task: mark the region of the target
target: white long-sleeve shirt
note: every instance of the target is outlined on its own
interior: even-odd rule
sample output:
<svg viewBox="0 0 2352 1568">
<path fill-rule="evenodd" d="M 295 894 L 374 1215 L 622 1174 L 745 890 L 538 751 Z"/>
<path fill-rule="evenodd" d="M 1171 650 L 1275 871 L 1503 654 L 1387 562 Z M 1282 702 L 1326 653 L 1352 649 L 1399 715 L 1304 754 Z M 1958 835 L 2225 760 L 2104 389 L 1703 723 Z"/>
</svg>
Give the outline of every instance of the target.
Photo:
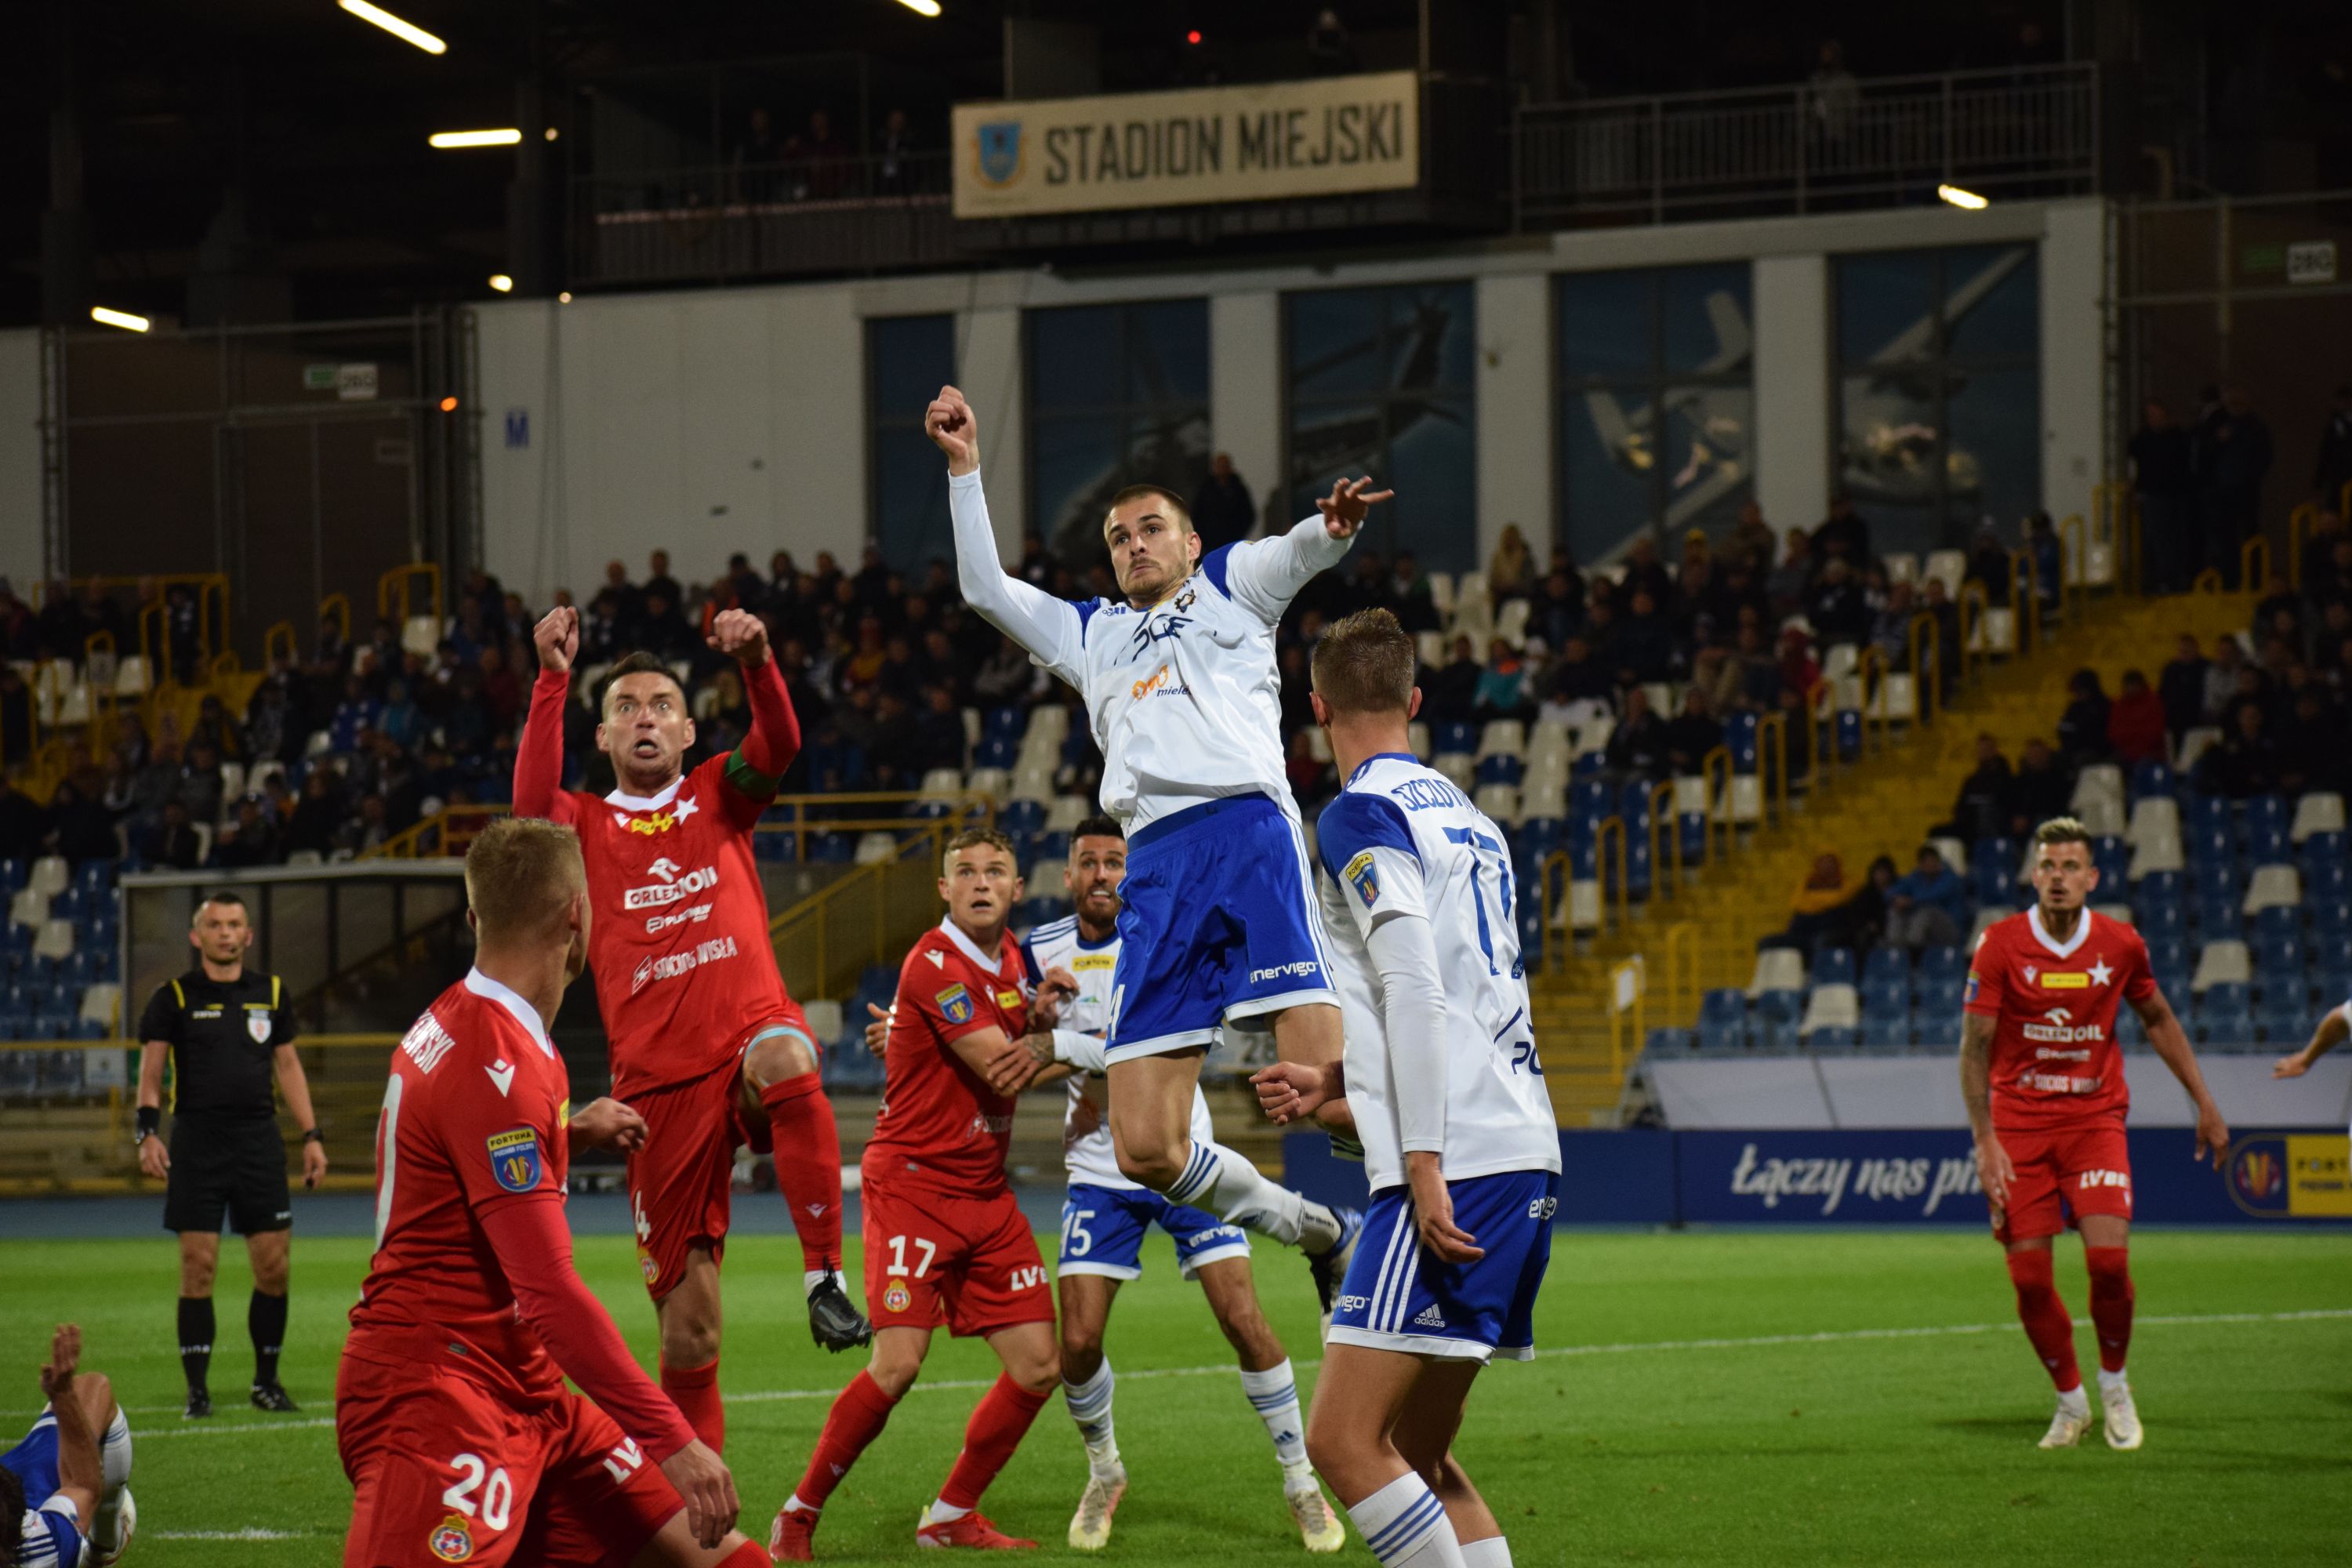
<svg viewBox="0 0 2352 1568">
<path fill-rule="evenodd" d="M 1145 612 L 1106 598 L 1075 605 L 1056 598 L 1003 571 L 978 471 L 949 479 L 960 586 L 968 604 L 1083 696 L 1105 766 L 1099 804 L 1132 834 L 1157 818 L 1221 797 L 1261 792 L 1296 816 L 1285 769 L 1274 629 L 1291 600 L 1316 574 L 1343 560 L 1352 540 L 1333 540 L 1319 516 L 1304 520 L 1284 534 L 1212 550 L 1178 592 Z"/>
<path fill-rule="evenodd" d="M 1374 1192 L 1405 1183 L 1404 1153 L 1435 1151 L 1446 1180 L 1560 1167 L 1557 1128 L 1538 1058 L 1515 918 L 1509 853 L 1505 837 L 1453 784 L 1410 755 L 1383 753 L 1360 764 L 1318 823 L 1318 848 L 1328 874 L 1319 888 L 1333 978 L 1342 1008 L 1346 1092 Z"/>
</svg>

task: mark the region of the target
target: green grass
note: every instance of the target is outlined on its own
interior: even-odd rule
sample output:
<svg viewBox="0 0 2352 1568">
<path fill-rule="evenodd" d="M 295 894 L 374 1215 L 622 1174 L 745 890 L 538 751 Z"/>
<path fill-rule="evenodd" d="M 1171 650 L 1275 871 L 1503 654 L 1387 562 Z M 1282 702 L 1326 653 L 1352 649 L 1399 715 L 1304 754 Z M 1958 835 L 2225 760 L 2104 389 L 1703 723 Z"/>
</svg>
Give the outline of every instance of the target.
<svg viewBox="0 0 2352 1568">
<path fill-rule="evenodd" d="M 1541 1342 L 1567 1352 L 1482 1377 L 1456 1451 L 1505 1521 L 1517 1563 L 2165 1564 L 2342 1563 L 2352 1468 L 2352 1316 L 2280 1321 L 2269 1314 L 2352 1309 L 2352 1237 L 2313 1233 L 2148 1233 L 2134 1246 L 2142 1318 L 2132 1368 L 2149 1437 L 2141 1453 L 2036 1451 L 2051 1393 L 2012 1320 L 2008 1285 L 1991 1244 L 1975 1234 L 1560 1235 L 1538 1329 Z M 138 1430 L 139 1564 L 313 1564 L 335 1561 L 351 1494 L 325 1415 L 342 1318 L 366 1259 L 363 1240 L 300 1240 L 286 1378 L 305 1415 L 268 1418 L 237 1404 L 201 1428 L 181 1423 L 172 1330 L 174 1255 L 157 1241 L 0 1242 L 0 1353 L 17 1369 L 0 1388 L 11 1427 L 37 1402 L 32 1374 L 48 1322 L 71 1316 L 84 1324 L 89 1365 L 111 1374 Z M 1171 1250 L 1156 1237 L 1144 1281 L 1127 1287 L 1110 1324 L 1120 1440 L 1133 1479 L 1110 1557 L 1174 1568 L 1296 1560 L 1270 1450 L 1197 1292 L 1175 1280 Z M 788 1240 L 741 1237 L 727 1259 L 729 1451 L 755 1537 L 799 1475 L 833 1393 L 858 1364 L 812 1349 L 798 1300 L 798 1252 Z M 819 1552 L 843 1563 L 908 1561 L 914 1518 L 946 1473 L 975 1392 L 919 1386 L 827 1509 Z M 984 1503 L 1000 1525 L 1037 1537 L 1055 1558 L 1085 1472 L 1081 1447 L 1056 1400 Z M 582 1240 L 582 1268 L 649 1363 L 652 1320 L 624 1237 Z M 1267 1310 L 1310 1384 L 1317 1334 L 1303 1263 L 1260 1249 Z M 232 1400 L 247 1380 L 242 1248 L 224 1247 L 215 1390 Z M 927 1373 L 934 1383 L 992 1377 L 985 1347 L 940 1341 Z M 1970 1326 L 1985 1331 L 1758 1343 L 1759 1338 Z M 2078 1316 L 2085 1308 L 2079 1253 L 2061 1246 L 2061 1284 Z M 254 1529 L 287 1533 L 280 1541 L 220 1542 L 165 1537 Z M 2252 1321 L 2163 1321 L 2253 1313 Z"/>
</svg>

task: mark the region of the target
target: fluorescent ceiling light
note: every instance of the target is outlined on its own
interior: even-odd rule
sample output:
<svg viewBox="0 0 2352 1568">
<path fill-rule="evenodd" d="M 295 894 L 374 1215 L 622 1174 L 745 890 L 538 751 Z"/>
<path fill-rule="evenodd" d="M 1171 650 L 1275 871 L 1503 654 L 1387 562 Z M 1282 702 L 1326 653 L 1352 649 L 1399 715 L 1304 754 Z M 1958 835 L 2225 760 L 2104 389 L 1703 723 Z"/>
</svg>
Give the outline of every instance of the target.
<svg viewBox="0 0 2352 1568">
<path fill-rule="evenodd" d="M 900 4 L 926 17 L 937 18 L 941 15 L 941 9 L 939 0 L 899 0 Z"/>
<path fill-rule="evenodd" d="M 1989 203 L 1986 197 L 1960 187 L 1947 184 L 1937 186 L 1937 194 L 1941 200 L 1949 205 L 1969 210 L 1979 210 L 1988 206 Z"/>
<path fill-rule="evenodd" d="M 520 131 L 515 128 L 436 132 L 428 137 L 429 145 L 437 149 L 455 149 L 518 144 L 521 139 Z"/>
<path fill-rule="evenodd" d="M 443 39 L 364 0 L 338 0 L 339 6 L 349 14 L 371 24 L 430 54 L 440 55 L 446 52 L 447 46 Z"/>
<path fill-rule="evenodd" d="M 93 307 L 90 311 L 91 319 L 100 323 L 139 332 L 146 332 L 152 325 L 149 318 L 102 307 Z"/>
<path fill-rule="evenodd" d="M 510 291 L 513 287 L 513 280 L 510 276 L 502 273 L 490 275 L 488 280 L 489 285 L 494 290 L 503 293 Z"/>
</svg>

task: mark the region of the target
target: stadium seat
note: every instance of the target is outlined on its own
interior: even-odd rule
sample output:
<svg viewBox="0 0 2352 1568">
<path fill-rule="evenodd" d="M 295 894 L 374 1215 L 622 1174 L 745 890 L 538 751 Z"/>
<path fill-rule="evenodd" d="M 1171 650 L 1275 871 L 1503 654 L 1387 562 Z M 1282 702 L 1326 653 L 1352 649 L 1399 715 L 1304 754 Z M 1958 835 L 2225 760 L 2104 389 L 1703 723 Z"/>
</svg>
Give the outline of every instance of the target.
<svg viewBox="0 0 2352 1568">
<path fill-rule="evenodd" d="M 1824 1026 L 1852 1028 L 1859 1024 L 1861 1014 L 1860 997 L 1852 984 L 1835 983 L 1814 986 L 1808 998 L 1799 1032 L 1808 1035 Z"/>
<path fill-rule="evenodd" d="M 2242 833 L 2242 859 L 2255 866 L 2289 863 L 2293 858 L 2293 847 L 2284 826 L 2273 821 L 2263 821 L 2247 826 Z"/>
<path fill-rule="evenodd" d="M 1911 971 L 1908 958 L 1902 950 L 1882 946 L 1869 951 L 1863 962 L 1861 974 L 1864 983 L 1892 980 L 1898 980 L 1908 986 Z"/>
<path fill-rule="evenodd" d="M 2129 879 L 2130 849 L 2119 834 L 2109 833 L 2096 837 L 2092 847 L 2094 864 L 2100 874 L 2102 891 L 2118 895 Z"/>
<path fill-rule="evenodd" d="M 2180 904 L 2176 900 L 2158 899 L 2143 899 L 2132 907 L 2131 923 L 2147 938 L 2167 935 L 2177 935 L 2185 930 L 2186 923 Z"/>
<path fill-rule="evenodd" d="M 2142 795 L 2134 805 L 2124 835 L 2136 849 L 2152 841 L 2168 840 L 2177 846 L 2182 839 L 2182 824 L 2179 804 L 2168 795 Z"/>
<path fill-rule="evenodd" d="M 1795 948 L 1774 947 L 1759 950 L 1748 994 L 1751 999 L 1770 992 L 1801 992 L 1804 988 L 1804 962 L 1802 953 Z"/>
<path fill-rule="evenodd" d="M 1957 1016 L 1964 1005 L 1966 985 L 1965 973 L 1957 977 L 1939 977 L 1923 982 L 1917 989 L 1915 1016 L 1921 1018 L 1949 1014 Z"/>
<path fill-rule="evenodd" d="M 2315 791 L 2304 794 L 2296 802 L 2291 826 L 2291 837 L 2295 844 L 2304 845 L 2315 835 L 2326 834 L 2343 835 L 2347 830 L 2345 805 L 2342 795 L 2333 792 Z"/>
<path fill-rule="evenodd" d="M 2191 985 L 2192 990 L 2200 994 L 2218 984 L 2247 985 L 2251 983 L 2252 971 L 2250 950 L 2242 941 L 2226 939 L 2206 942 L 2199 954 Z"/>
<path fill-rule="evenodd" d="M 2352 898 L 2342 892 L 2308 895 L 2305 905 L 2314 934 L 2320 940 L 2323 951 L 2329 947 L 2352 952 Z"/>
<path fill-rule="evenodd" d="M 2298 906 L 2302 900 L 2300 879 L 2294 865 L 2270 864 L 2258 867 L 2247 885 L 2242 904 L 2243 912 L 2251 915 L 2273 905 L 2291 907 Z"/>
<path fill-rule="evenodd" d="M 1923 1011 L 1915 1019 L 1915 1033 L 1919 1049 L 1944 1052 L 1958 1050 L 1962 1026 L 1959 1009 L 1956 1007 L 1931 1014 Z"/>
<path fill-rule="evenodd" d="M 2222 732 L 2218 727 L 2200 726 L 2183 732 L 2175 753 L 2171 770 L 2183 777 L 2189 775 L 2205 754 L 2223 740 Z"/>
<path fill-rule="evenodd" d="M 1652 1058 L 1687 1056 L 1696 1048 L 1696 1031 L 1679 1028 L 1660 1026 L 1649 1029 L 1644 1047 L 1644 1057 Z"/>
<path fill-rule="evenodd" d="M 44 856 L 33 861 L 26 886 L 51 897 L 64 890 L 70 880 L 70 867 L 63 858 L 56 856 Z"/>
<path fill-rule="evenodd" d="M 1859 1046 L 1864 1051 L 1877 1054 L 1896 1054 L 1910 1048 L 1912 1027 L 1907 1013 L 1900 1016 L 1873 1014 L 1865 1011 L 1859 1030 Z"/>
<path fill-rule="evenodd" d="M 1856 962 L 1854 952 L 1848 948 L 1825 946 L 1817 951 L 1811 968 L 1811 980 L 1816 987 L 1826 985 L 1853 985 L 1856 976 Z"/>
<path fill-rule="evenodd" d="M 1967 958 L 1962 949 L 1955 945 L 1944 945 L 1924 949 L 1918 961 L 1917 974 L 1920 983 L 1948 981 L 1955 983 L 1963 982 L 1967 970 Z"/>
<path fill-rule="evenodd" d="M 2340 855 L 2314 858 L 2305 861 L 2300 868 L 2305 902 L 2340 899 L 2352 889 L 2352 869 Z"/>
<path fill-rule="evenodd" d="M 1948 595 L 1957 604 L 1967 571 L 1967 556 L 1965 552 L 1958 550 L 1934 550 L 1927 553 L 1922 563 L 1921 572 L 1922 579 L 1932 578 L 1939 580 L 1944 584 Z"/>
<path fill-rule="evenodd" d="M 1818 1055 L 1838 1055 L 1850 1054 L 1855 1050 L 1859 1038 L 1859 1027 L 1853 1026 L 1824 1026 L 1804 1034 L 1802 1037 L 1808 1049 Z"/>
<path fill-rule="evenodd" d="M 1920 563 L 1918 555 L 1913 552 L 1888 552 L 1880 558 L 1888 584 L 1916 584 L 1919 578 Z"/>
<path fill-rule="evenodd" d="M 2254 1032 L 2260 1041 L 2273 1046 L 2301 1045 L 2308 1038 L 2315 1020 L 2315 1011 L 2306 999 L 2300 996 L 2272 998 L 2266 996 L 2256 1007 L 2253 1014 Z"/>
<path fill-rule="evenodd" d="M 1001 767 L 981 766 L 974 768 L 965 782 L 966 790 L 985 799 L 992 805 L 1002 803 L 1009 794 L 1011 786 L 1010 772 Z"/>
<path fill-rule="evenodd" d="M 1861 986 L 1863 1015 L 1864 1018 L 1899 1016 L 1907 1022 L 1911 1008 L 1912 985 L 1908 973 L 1891 976 L 1879 973 L 1865 975 Z"/>
<path fill-rule="evenodd" d="M 2256 826 L 2273 827 L 2284 833 L 2290 828 L 2293 819 L 2293 811 L 2285 798 L 2278 794 L 2263 794 L 2249 797 L 2242 803 L 2240 820 L 2250 835 Z"/>
<path fill-rule="evenodd" d="M 2070 801 L 2071 813 L 2083 821 L 2092 833 L 2102 836 L 2120 834 L 2125 823 L 2125 787 L 2121 769 L 2112 763 L 2088 764 L 2079 773 Z"/>
<path fill-rule="evenodd" d="M 847 835 L 835 832 L 824 832 L 815 836 L 812 846 L 811 859 L 818 863 L 848 864 L 856 861 L 857 843 Z"/>
<path fill-rule="evenodd" d="M 1475 763 L 1475 777 L 1480 786 L 1495 785 L 1517 786 L 1525 775 L 1525 767 L 1521 759 L 1515 755 L 1495 754 Z M 1318 734 L 1323 732 L 1318 729 L 1308 732 Z"/>
<path fill-rule="evenodd" d="M 1474 756 L 1481 763 L 1493 756 L 1525 757 L 1528 748 L 1526 727 L 1520 721 L 1505 719 L 1488 721 L 1479 732 Z M 1448 725 L 1443 727 L 1450 731 L 1456 730 L 1457 726 Z"/>
<path fill-rule="evenodd" d="M 2267 976 L 2293 973 L 2299 986 L 2305 962 L 2304 946 L 2299 935 L 2266 936 L 2258 934 L 2251 945 L 2257 975 Z"/>
<path fill-rule="evenodd" d="M 2219 892 L 2198 897 L 2192 903 L 2195 928 L 2200 940 L 2209 942 L 2242 934 L 2242 925 L 2238 899 L 2225 889 Z"/>
<path fill-rule="evenodd" d="M 1476 764 L 1468 751 L 1441 751 L 1432 759 L 1429 766 L 1466 795 L 1476 786 Z"/>
<path fill-rule="evenodd" d="M 2130 794 L 2135 812 L 2140 800 L 2152 797 L 2169 797 L 2177 794 L 2177 781 L 2174 770 L 2158 762 L 2147 761 L 2136 765 L 2130 777 Z"/>
<path fill-rule="evenodd" d="M 1478 810 L 1496 823 L 1507 826 L 1516 823 L 1519 814 L 1519 793 L 1514 785 L 1506 782 L 1482 784 L 1475 791 L 1473 800 Z"/>
<path fill-rule="evenodd" d="M 1434 754 L 1433 740 L 1428 724 L 1416 721 L 1408 724 L 1408 746 L 1412 754 L 1424 763 Z"/>
</svg>

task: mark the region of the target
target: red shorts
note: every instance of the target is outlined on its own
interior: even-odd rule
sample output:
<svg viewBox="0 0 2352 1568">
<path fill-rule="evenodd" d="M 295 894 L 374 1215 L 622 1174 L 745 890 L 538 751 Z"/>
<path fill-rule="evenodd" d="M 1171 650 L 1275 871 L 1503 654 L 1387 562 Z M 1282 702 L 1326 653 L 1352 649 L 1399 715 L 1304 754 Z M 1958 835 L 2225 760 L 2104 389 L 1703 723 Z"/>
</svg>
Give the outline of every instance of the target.
<svg viewBox="0 0 2352 1568">
<path fill-rule="evenodd" d="M 1010 1190 L 984 1199 L 949 1195 L 914 1188 L 886 1190 L 868 1179 L 862 1187 L 865 1299 L 874 1327 L 934 1328 L 943 1323 L 958 1337 L 979 1337 L 1022 1323 L 1055 1321 L 1055 1309 L 1047 1272 L 1030 1226 Z"/>
<path fill-rule="evenodd" d="M 730 1190 L 736 1151 L 740 1144 L 764 1154 L 772 1149 L 772 1131 L 765 1116 L 745 1111 L 741 1058 L 754 1039 L 782 1027 L 802 1034 L 814 1058 L 818 1050 L 796 1006 L 745 1031 L 725 1067 L 690 1082 L 631 1092 L 624 1098 L 648 1123 L 646 1144 L 627 1156 L 626 1177 L 641 1270 L 650 1296 L 658 1302 L 682 1281 L 689 1249 L 700 1244 L 721 1258 L 730 1217 Z"/>
<path fill-rule="evenodd" d="M 449 1369 L 413 1363 L 396 1365 L 346 1352 L 339 1372 L 335 1410 L 339 1451 L 356 1492 L 343 1568 L 432 1568 L 442 1563 L 577 1565 L 591 1568 L 629 1563 L 684 1505 L 660 1469 L 593 1403 L 569 1390 L 542 1409 L 524 1411 Z"/>
<path fill-rule="evenodd" d="M 2120 1119 L 2104 1118 L 2080 1125 L 2031 1130 L 1996 1129 L 1996 1135 L 2016 1171 L 2006 1215 L 1995 1215 L 1994 1234 L 2002 1243 L 2056 1235 L 2084 1215 L 2108 1215 L 2129 1220 L 2132 1210 L 2130 1170 L 2126 1130 Z"/>
</svg>

